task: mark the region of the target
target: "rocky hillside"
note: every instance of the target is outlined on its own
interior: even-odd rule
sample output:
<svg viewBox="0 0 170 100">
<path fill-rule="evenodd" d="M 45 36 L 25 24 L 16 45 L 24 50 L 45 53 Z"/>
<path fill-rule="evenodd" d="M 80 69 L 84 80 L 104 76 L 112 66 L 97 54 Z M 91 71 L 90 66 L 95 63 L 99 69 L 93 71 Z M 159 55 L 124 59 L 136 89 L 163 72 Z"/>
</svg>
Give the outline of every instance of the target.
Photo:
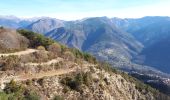
<svg viewBox="0 0 170 100">
<path fill-rule="evenodd" d="M 12 98 L 14 100 L 22 99 L 33 100 L 69 100 L 78 100 L 87 99 L 91 100 L 95 99 L 106 100 L 110 99 L 119 100 L 169 100 L 168 96 L 161 93 L 147 85 L 124 73 L 111 68 L 108 64 L 97 62 L 95 58 L 88 54 L 83 53 L 76 49 L 71 49 L 59 44 L 48 38 L 43 37 L 42 35 L 38 34 L 28 31 L 22 30 L 17 31 L 22 35 L 30 41 L 29 47 L 24 51 L 18 51 L 14 53 L 1 53 L 0 63 L 1 67 L 0 68 L 1 90 L 0 95 L 0 99 L 4 100 L 8 100 Z"/>
<path fill-rule="evenodd" d="M 157 91 L 146 86 L 141 83 L 135 82 L 137 83 L 133 83 L 136 81 L 131 81 L 131 80 L 127 78 L 130 78 L 126 73 L 124 78 L 122 74 L 112 72 L 108 72 L 101 68 L 98 68 L 91 66 L 84 71 L 83 69 L 83 71 L 79 70 L 74 73 L 69 74 L 65 75 L 61 75 L 60 77 L 55 77 L 57 76 L 43 78 L 35 81 L 31 83 L 28 87 L 36 89 L 37 91 L 42 93 L 46 98 L 58 98 L 74 100 L 90 99 L 91 100 L 95 99 L 104 100 L 131 100 L 141 100 L 139 99 L 148 100 L 154 100 L 158 99 L 159 100 L 167 99 L 169 98 L 164 95 L 162 95 L 162 99 L 155 95 L 157 95 L 161 96 L 161 94 L 152 92 L 150 91 Z M 84 68 L 84 66 L 81 67 Z M 103 67 L 105 66 L 100 66 Z M 48 85 L 50 84 L 51 86 Z"/>
<path fill-rule="evenodd" d="M 19 34 L 14 30 L 10 29 L 6 29 L 2 27 L 0 29 L 0 52 L 3 52 L 8 51 L 12 49 L 14 50 L 18 50 L 23 49 L 27 47 L 29 43 L 28 39 L 27 39 Z"/>
</svg>

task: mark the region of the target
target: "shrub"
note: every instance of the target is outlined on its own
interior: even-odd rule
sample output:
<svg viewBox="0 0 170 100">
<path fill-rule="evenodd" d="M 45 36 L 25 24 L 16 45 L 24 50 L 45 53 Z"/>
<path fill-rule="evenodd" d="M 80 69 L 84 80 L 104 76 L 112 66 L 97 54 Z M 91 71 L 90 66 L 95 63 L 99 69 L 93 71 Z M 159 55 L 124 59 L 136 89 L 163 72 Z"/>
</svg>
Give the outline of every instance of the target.
<svg viewBox="0 0 170 100">
<path fill-rule="evenodd" d="M 44 46 L 39 46 L 38 45 L 37 50 L 44 51 L 46 50 Z"/>
<path fill-rule="evenodd" d="M 0 100 L 8 100 L 9 95 L 4 92 L 0 92 Z"/>
<path fill-rule="evenodd" d="M 30 40 L 30 47 L 33 47 L 34 48 L 38 46 L 44 46 L 46 48 L 53 43 L 54 43 L 54 41 L 48 38 L 47 38 L 40 34 L 35 33 L 31 31 L 25 30 L 21 29 L 23 30 L 18 30 L 19 33 L 24 36 Z"/>
<path fill-rule="evenodd" d="M 52 53 L 56 54 L 60 55 L 61 53 L 61 47 L 58 43 L 54 43 L 50 45 L 49 44 L 48 51 L 54 52 Z"/>
<path fill-rule="evenodd" d="M 92 77 L 90 72 L 87 72 L 83 74 L 83 80 L 85 85 L 90 86 L 90 85 L 92 82 Z"/>
<path fill-rule="evenodd" d="M 97 62 L 96 58 L 91 55 L 87 53 L 84 53 L 77 49 L 73 48 L 69 50 L 74 54 L 74 56 L 78 59 L 83 59 L 91 63 L 97 63 Z"/>
<path fill-rule="evenodd" d="M 84 60 L 85 60 L 91 63 L 97 63 L 96 58 L 91 55 L 87 53 L 83 53 Z"/>
<path fill-rule="evenodd" d="M 11 80 L 11 82 L 7 84 L 4 90 L 4 93 L 2 93 L 2 97 L 0 93 L 0 98 L 3 97 L 4 98 L 8 98 L 6 100 L 40 100 L 40 95 L 39 97 L 37 93 L 36 95 L 36 93 L 32 91 L 27 89 L 21 85 L 19 85 L 13 80 Z M 0 100 L 4 100 L 6 99 L 0 99 Z"/>
<path fill-rule="evenodd" d="M 82 85 L 84 83 L 83 74 L 82 73 L 78 73 L 75 77 L 75 80 L 78 85 Z"/>
<path fill-rule="evenodd" d="M 101 62 L 97 64 L 99 65 L 97 67 L 100 69 L 102 69 L 108 72 L 112 73 L 112 72 L 117 74 L 120 73 L 119 70 L 118 70 L 114 68 L 109 64 L 105 62 Z"/>
<path fill-rule="evenodd" d="M 19 67 L 19 58 L 16 56 L 10 56 L 6 57 L 2 57 L 1 61 L 2 65 L 2 70 L 4 71 L 8 70 L 12 70 L 18 67 Z"/>
<path fill-rule="evenodd" d="M 43 62 L 48 60 L 48 55 L 46 51 L 41 50 L 38 52 L 34 52 L 34 55 L 36 59 L 34 59 L 38 62 Z"/>
<path fill-rule="evenodd" d="M 61 80 L 61 83 L 69 87 L 70 89 L 75 90 L 79 92 L 80 92 L 82 91 L 81 87 L 83 84 L 87 86 L 91 86 L 90 85 L 92 82 L 92 78 L 91 73 L 87 72 L 88 73 L 79 73 L 77 74 L 73 77 L 66 77 Z"/>
<path fill-rule="evenodd" d="M 64 98 L 58 95 L 56 95 L 53 100 L 64 100 Z"/>
<path fill-rule="evenodd" d="M 79 85 L 75 80 L 75 79 L 70 77 L 66 77 L 62 79 L 61 82 L 63 84 L 69 87 L 70 89 L 77 90 L 77 89 Z"/>
<path fill-rule="evenodd" d="M 31 80 L 27 80 L 26 83 L 26 85 L 30 85 L 28 86 L 32 85 L 32 81 Z"/>
<path fill-rule="evenodd" d="M 67 50 L 64 54 L 64 57 L 66 60 L 73 61 L 75 60 L 75 57 L 72 52 L 68 51 Z"/>
<path fill-rule="evenodd" d="M 28 95 L 27 93 L 24 100 L 40 100 L 39 94 L 38 96 L 37 93 L 31 91 L 30 93 L 29 91 Z"/>
<path fill-rule="evenodd" d="M 11 82 L 7 84 L 4 90 L 4 91 L 6 94 L 10 94 L 9 95 L 8 99 L 11 100 L 18 100 L 23 98 L 24 97 L 23 92 L 24 94 L 24 90 L 23 86 L 19 85 L 18 86 L 14 80 L 11 81 Z"/>
<path fill-rule="evenodd" d="M 78 59 L 83 58 L 83 53 L 77 49 L 73 48 L 69 50 L 74 54 L 74 56 Z"/>
<path fill-rule="evenodd" d="M 22 86 L 17 85 L 15 81 L 13 80 L 11 80 L 11 82 L 7 84 L 4 90 L 6 93 L 12 93 L 21 92 L 23 90 Z"/>
</svg>

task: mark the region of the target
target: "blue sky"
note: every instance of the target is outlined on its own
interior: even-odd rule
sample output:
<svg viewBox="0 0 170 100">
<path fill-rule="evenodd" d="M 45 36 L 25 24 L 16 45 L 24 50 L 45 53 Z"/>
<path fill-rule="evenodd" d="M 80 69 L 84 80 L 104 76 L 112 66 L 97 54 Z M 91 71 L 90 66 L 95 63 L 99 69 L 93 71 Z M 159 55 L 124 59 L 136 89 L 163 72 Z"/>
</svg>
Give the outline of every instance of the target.
<svg viewBox="0 0 170 100">
<path fill-rule="evenodd" d="M 110 17 L 131 18 L 136 18 L 146 16 L 170 16 L 170 0 L 1 0 L 0 7 L 0 15 L 14 15 L 18 17 L 22 17 L 26 18 L 33 17 L 42 17 L 40 16 L 54 17 L 59 19 L 70 20 L 80 19 L 86 17 L 95 17 L 106 16 Z"/>
</svg>

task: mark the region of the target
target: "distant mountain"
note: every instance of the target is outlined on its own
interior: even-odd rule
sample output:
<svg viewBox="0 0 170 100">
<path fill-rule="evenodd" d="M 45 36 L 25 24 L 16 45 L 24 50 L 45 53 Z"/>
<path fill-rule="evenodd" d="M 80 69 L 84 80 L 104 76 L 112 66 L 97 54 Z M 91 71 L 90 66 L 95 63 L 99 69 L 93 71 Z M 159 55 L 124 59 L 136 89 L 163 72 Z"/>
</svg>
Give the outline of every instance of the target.
<svg viewBox="0 0 170 100">
<path fill-rule="evenodd" d="M 25 19 L 18 18 L 14 16 L 0 16 L 0 26 L 3 26 L 8 28 L 17 29 L 21 27 L 25 27 L 29 25 L 35 21 L 38 20 L 37 18 L 33 19 L 35 18 Z"/>
<path fill-rule="evenodd" d="M 135 37 L 145 45 L 145 47 L 141 53 L 140 54 L 145 56 L 144 60 L 144 64 L 146 64 L 154 67 L 165 72 L 170 73 L 170 57 L 169 53 L 170 49 L 170 39 L 169 41 L 170 35 L 170 19 L 167 20 L 156 22 L 153 24 L 151 24 L 146 27 L 144 27 L 134 32 L 133 33 Z"/>
<path fill-rule="evenodd" d="M 38 33 L 42 33 L 42 34 L 50 31 L 56 28 L 58 28 L 64 26 L 64 21 L 55 19 L 53 18 L 44 18 L 40 19 L 36 21 L 25 27 L 26 29 L 31 30 Z"/>
<path fill-rule="evenodd" d="M 141 55 L 145 55 L 144 64 L 152 66 L 164 72 L 169 73 L 170 73 L 170 57 L 169 53 L 170 49 L 170 36 L 168 36 L 165 38 L 160 40 L 145 48 L 141 53 Z"/>
<path fill-rule="evenodd" d="M 64 26 L 59 28 L 56 28 L 46 33 L 45 32 L 45 36 L 49 37 L 58 41 L 71 47 L 74 47 L 86 52 L 88 52 L 94 55 L 99 59 L 103 61 L 107 61 L 110 63 L 114 64 L 115 62 L 117 63 L 121 63 L 126 62 L 126 63 L 130 62 L 131 59 L 141 51 L 143 47 L 139 42 L 135 40 L 132 35 L 126 32 L 124 32 L 117 28 L 115 26 L 108 18 L 104 17 L 99 17 L 97 18 L 91 18 L 79 21 L 74 21 L 66 22 Z"/>
<path fill-rule="evenodd" d="M 134 33 L 136 31 L 141 29 L 142 28 L 147 27 L 147 26 L 156 24 L 156 23 L 168 21 L 170 20 L 170 17 L 162 17 L 158 16 L 154 16 L 152 17 L 147 17 L 132 19 L 134 18 L 127 18 L 123 19 L 119 18 L 113 18 L 111 19 L 114 24 L 119 28 L 130 33 Z"/>
<path fill-rule="evenodd" d="M 140 54 L 142 56 L 138 56 L 139 59 L 136 60 L 139 62 L 141 62 L 146 65 L 152 66 L 160 70 L 165 72 L 170 73 L 170 68 L 169 70 L 170 62 L 169 64 L 170 59 L 169 55 L 170 45 L 170 40 L 169 42 L 170 34 L 170 18 L 168 17 L 143 17 L 145 18 L 137 19 L 123 19 L 113 18 L 112 20 L 116 25 L 119 29 L 120 28 L 125 31 L 130 33 L 139 41 L 144 45 L 144 48 Z"/>
</svg>

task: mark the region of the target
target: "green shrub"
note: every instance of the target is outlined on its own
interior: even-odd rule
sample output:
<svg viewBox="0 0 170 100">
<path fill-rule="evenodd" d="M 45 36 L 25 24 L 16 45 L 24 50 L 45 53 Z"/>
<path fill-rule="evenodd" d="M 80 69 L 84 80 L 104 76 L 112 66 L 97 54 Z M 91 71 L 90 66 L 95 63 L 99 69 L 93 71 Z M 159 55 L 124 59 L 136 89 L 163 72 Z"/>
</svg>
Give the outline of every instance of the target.
<svg viewBox="0 0 170 100">
<path fill-rule="evenodd" d="M 48 51 L 54 52 L 52 53 L 56 54 L 61 55 L 61 48 L 60 44 L 56 43 L 54 43 L 50 45 L 49 44 Z"/>
<path fill-rule="evenodd" d="M 65 51 L 67 52 L 64 52 L 64 57 L 66 60 L 73 61 L 75 60 L 75 57 L 73 53 L 69 51 Z"/>
<path fill-rule="evenodd" d="M 19 85 L 17 85 L 17 83 L 13 80 L 11 80 L 11 82 L 7 84 L 4 90 L 5 93 L 10 95 L 9 96 L 8 98 L 10 99 L 10 98 L 14 100 L 16 100 L 20 99 L 24 97 L 23 94 L 24 90 L 23 86 Z"/>
<path fill-rule="evenodd" d="M 56 95 L 53 100 L 64 100 L 64 98 L 58 95 Z"/>
<path fill-rule="evenodd" d="M 7 100 L 40 100 L 40 97 L 34 92 L 25 88 L 24 86 L 20 85 L 19 85 L 13 80 L 11 80 L 11 82 L 7 84 L 4 90 L 4 91 L 5 92 L 0 94 L 0 98 L 7 98 Z M 4 100 L 6 99 L 1 99 Z"/>
<path fill-rule="evenodd" d="M 112 72 L 117 74 L 120 73 L 117 69 L 114 68 L 109 64 L 105 62 L 102 62 L 98 63 L 98 64 L 97 68 L 102 69 L 108 72 L 112 73 Z"/>
<path fill-rule="evenodd" d="M 90 86 L 90 85 L 92 82 L 92 77 L 90 72 L 86 72 L 88 73 L 84 73 L 83 78 L 84 84 L 88 86 Z"/>
<path fill-rule="evenodd" d="M 74 54 L 74 56 L 78 59 L 84 59 L 84 60 L 89 62 L 92 63 L 97 63 L 97 62 L 96 58 L 91 55 L 87 53 L 84 53 L 77 49 L 73 48 L 69 50 Z"/>
<path fill-rule="evenodd" d="M 83 58 L 83 53 L 77 49 L 73 48 L 69 50 L 74 54 L 77 59 Z"/>
<path fill-rule="evenodd" d="M 87 72 L 88 73 L 79 73 L 77 74 L 73 77 L 66 77 L 61 80 L 61 83 L 69 87 L 70 89 L 75 90 L 79 92 L 80 92 L 82 91 L 81 87 L 83 84 L 87 86 L 91 86 L 90 85 L 92 82 L 92 78 L 91 73 Z"/>
<path fill-rule="evenodd" d="M 9 95 L 4 92 L 0 92 L 0 100 L 8 100 Z"/>
<path fill-rule="evenodd" d="M 24 100 L 40 100 L 40 97 L 36 94 L 38 93 L 33 92 L 29 92 L 24 98 L 26 99 Z"/>
<path fill-rule="evenodd" d="M 25 30 L 21 29 L 23 30 L 18 30 L 19 33 L 24 36 L 30 40 L 30 47 L 36 48 L 36 47 L 40 46 L 44 46 L 46 48 L 53 43 L 54 43 L 54 41 L 48 38 L 47 38 L 40 34 L 35 33 L 31 31 Z"/>
<path fill-rule="evenodd" d="M 77 90 L 77 89 L 79 85 L 77 82 L 76 80 L 75 82 L 75 79 L 70 77 L 66 77 L 62 79 L 61 82 L 63 84 L 67 86 L 71 89 L 73 90 Z"/>
<path fill-rule="evenodd" d="M 82 85 L 84 83 L 83 74 L 82 73 L 78 73 L 75 77 L 75 81 L 77 84 L 78 85 Z"/>
<path fill-rule="evenodd" d="M 87 53 L 83 53 L 84 60 L 85 60 L 91 63 L 97 63 L 97 62 L 96 58 L 91 55 Z"/>
</svg>

